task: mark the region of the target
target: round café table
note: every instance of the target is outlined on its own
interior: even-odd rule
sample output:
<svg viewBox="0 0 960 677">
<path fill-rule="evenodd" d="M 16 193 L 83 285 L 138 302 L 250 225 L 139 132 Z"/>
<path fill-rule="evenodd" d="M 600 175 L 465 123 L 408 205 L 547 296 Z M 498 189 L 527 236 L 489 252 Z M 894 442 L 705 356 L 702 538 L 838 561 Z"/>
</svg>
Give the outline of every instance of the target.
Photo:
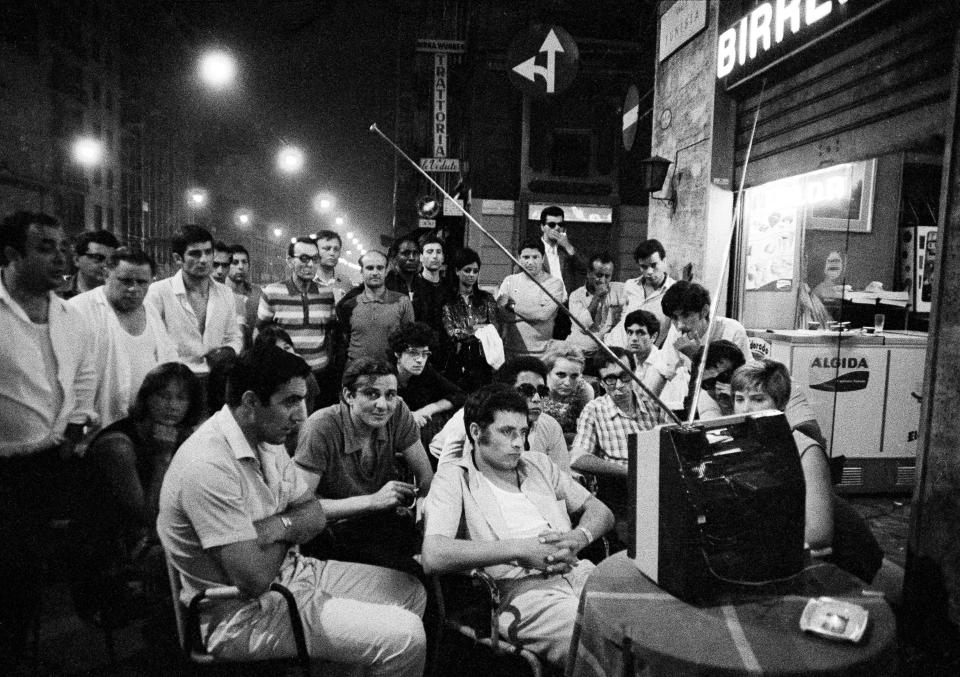
<svg viewBox="0 0 960 677">
<path fill-rule="evenodd" d="M 876 677 L 896 674 L 896 628 L 893 613 L 883 598 L 865 589 L 862 581 L 832 565 L 815 563 L 789 581 L 730 595 L 714 606 L 694 606 L 683 602 L 661 590 L 635 567 L 624 551 L 605 559 L 591 574 L 582 594 L 565 677 L 676 677 L 718 675 L 834 675 Z M 835 641 L 801 631 L 799 621 L 802 610 L 811 597 L 827 596 L 861 605 L 870 613 L 866 633 L 859 644 Z"/>
</svg>

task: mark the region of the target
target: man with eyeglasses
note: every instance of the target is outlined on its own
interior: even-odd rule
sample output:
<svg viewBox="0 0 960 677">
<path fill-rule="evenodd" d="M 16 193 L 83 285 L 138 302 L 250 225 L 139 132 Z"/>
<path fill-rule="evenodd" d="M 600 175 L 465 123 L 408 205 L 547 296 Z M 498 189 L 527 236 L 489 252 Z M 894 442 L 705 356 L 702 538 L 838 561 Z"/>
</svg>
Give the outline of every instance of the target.
<svg viewBox="0 0 960 677">
<path fill-rule="evenodd" d="M 160 364 L 178 360 L 177 350 L 155 308 L 143 304 L 155 270 L 154 261 L 143 251 L 122 247 L 113 252 L 107 264 L 108 274 L 104 285 L 74 297 L 69 302 L 84 315 L 94 331 L 94 339 L 89 348 L 99 377 L 96 391 L 95 404 L 101 427 L 105 427 L 126 416 L 147 373 Z"/>
<path fill-rule="evenodd" d="M 73 262 L 77 269 L 74 274 L 66 277 L 62 285 L 56 292 L 61 298 L 69 299 L 79 294 L 93 289 L 103 284 L 107 273 L 106 261 L 119 244 L 115 236 L 108 231 L 97 230 L 95 231 L 85 231 L 78 236 L 74 244 L 74 251 Z"/>
<path fill-rule="evenodd" d="M 577 433 L 571 449 L 571 468 L 581 472 L 626 478 L 628 470 L 628 436 L 667 422 L 666 416 L 662 410 L 646 398 L 637 394 L 630 373 L 626 371 L 606 353 L 602 353 L 594 358 L 600 380 L 607 393 L 589 402 L 582 411 L 577 424 Z M 620 347 L 614 347 L 610 350 L 633 371 L 636 367 L 632 355 Z"/>
<path fill-rule="evenodd" d="M 257 327 L 261 328 L 268 324 L 275 324 L 286 330 L 292 339 L 294 350 L 307 362 L 314 374 L 321 391 L 316 405 L 327 406 L 337 401 L 336 379 L 332 367 L 334 351 L 336 320 L 334 294 L 330 288 L 321 288 L 313 281 L 321 258 L 316 241 L 309 237 L 298 237 L 288 245 L 287 258 L 289 277 L 283 281 L 269 284 L 262 289 L 257 316 Z"/>
<path fill-rule="evenodd" d="M 397 373 L 393 366 L 382 360 L 362 358 L 352 363 L 343 374 L 340 403 L 317 411 L 308 418 L 301 430 L 295 456 L 298 472 L 310 490 L 316 493 L 328 521 L 328 532 L 308 545 L 303 551 L 317 557 L 385 566 L 413 572 L 419 569 L 412 557 L 419 552 L 420 542 L 412 516 L 408 511 L 429 488 L 433 473 L 420 439 L 419 429 L 408 407 L 398 395 Z M 395 459 L 399 454 L 412 481 L 404 481 Z"/>
<path fill-rule="evenodd" d="M 579 280 L 575 277 L 582 274 L 587 268 L 587 263 L 584 256 L 578 252 L 568 239 L 564 224 L 565 213 L 561 207 L 553 205 L 545 208 L 541 211 L 540 218 L 541 236 L 544 247 L 543 269 L 550 275 L 559 279 L 563 282 L 565 297 L 568 290 L 576 287 Z"/>
<path fill-rule="evenodd" d="M 524 450 L 545 453 L 562 471 L 569 472 L 570 456 L 561 426 L 554 418 L 542 411 L 542 401 L 550 395 L 546 384 L 547 368 L 540 359 L 529 356 L 522 356 L 506 361 L 495 374 L 495 381 L 512 387 L 526 399 L 529 429 L 524 444 Z M 466 438 L 463 409 L 459 409 L 429 444 L 431 454 L 438 459 L 438 463 L 455 462 L 461 456 Z"/>
</svg>

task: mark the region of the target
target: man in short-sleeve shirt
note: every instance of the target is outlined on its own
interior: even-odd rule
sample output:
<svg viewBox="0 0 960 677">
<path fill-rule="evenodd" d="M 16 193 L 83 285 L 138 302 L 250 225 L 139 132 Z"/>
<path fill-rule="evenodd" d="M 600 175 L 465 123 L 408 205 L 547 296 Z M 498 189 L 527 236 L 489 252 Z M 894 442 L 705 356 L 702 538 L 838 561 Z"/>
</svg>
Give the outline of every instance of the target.
<svg viewBox="0 0 960 677">
<path fill-rule="evenodd" d="M 422 557 L 426 573 L 457 572 L 480 566 L 500 582 L 502 604 L 499 610 L 500 633 L 532 651 L 556 668 L 564 665 L 581 593 L 593 564 L 578 559 L 577 553 L 614 524 L 610 510 L 543 454 L 522 451 L 528 424 L 526 399 L 511 387 L 499 384 L 482 388 L 468 398 L 464 412 L 468 438 L 461 458 L 441 465 L 425 504 L 425 530 Z M 577 528 L 572 528 L 569 515 L 583 510 Z"/>
<path fill-rule="evenodd" d="M 310 546 L 310 552 L 322 552 L 330 557 L 406 568 L 418 545 L 411 519 L 406 515 L 397 516 L 397 507 L 411 507 L 420 488 L 425 494 L 432 479 L 432 471 L 420 438 L 419 429 L 408 408 L 398 396 L 396 370 L 386 362 L 363 358 L 351 364 L 343 374 L 342 403 L 314 412 L 301 430 L 295 461 L 308 488 L 318 496 L 331 525 L 332 544 L 321 539 Z M 399 453 L 413 482 L 402 481 L 394 458 Z"/>
<path fill-rule="evenodd" d="M 304 420 L 307 366 L 299 357 L 272 346 L 242 356 L 230 376 L 227 405 L 201 426 L 178 450 L 165 476 L 161 492 L 157 530 L 164 547 L 184 584 L 184 601 L 212 586 L 236 585 L 244 598 L 218 603 L 210 613 L 201 617 L 201 633 L 211 654 L 228 659 L 265 659 L 295 656 L 296 648 L 285 603 L 269 586 L 275 580 L 289 589 L 296 599 L 306 632 L 309 655 L 339 662 L 364 665 L 367 675 L 422 675 L 426 644 L 420 618 L 425 606 L 425 593 L 419 582 L 405 573 L 369 566 L 302 557 L 295 546 L 323 531 L 326 522 L 322 508 L 298 475 L 282 444 L 287 434 Z"/>
</svg>

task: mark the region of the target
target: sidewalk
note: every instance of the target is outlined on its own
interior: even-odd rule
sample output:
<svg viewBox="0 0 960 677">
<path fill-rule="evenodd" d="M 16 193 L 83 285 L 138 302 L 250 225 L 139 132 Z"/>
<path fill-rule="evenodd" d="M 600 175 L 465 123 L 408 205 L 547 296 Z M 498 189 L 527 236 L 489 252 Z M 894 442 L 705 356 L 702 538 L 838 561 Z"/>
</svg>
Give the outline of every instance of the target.
<svg viewBox="0 0 960 677">
<path fill-rule="evenodd" d="M 61 582 L 54 581 L 45 594 L 39 651 L 41 663 L 20 666 L 19 670 L 0 670 L 3 675 L 74 677 L 98 677 L 102 675 L 168 677 L 182 675 L 186 668 L 181 658 L 174 634 L 172 612 L 166 605 L 153 617 L 133 624 L 114 633 L 117 660 L 115 666 L 110 666 L 103 632 L 74 615 L 67 586 Z M 902 567 L 905 562 L 910 506 L 908 497 L 871 496 L 848 498 L 867 520 L 889 560 Z M 947 647 L 942 650 L 919 649 L 906 638 L 900 638 L 900 673 L 903 677 L 960 675 L 960 647 Z M 276 668 L 263 674 L 276 677 Z"/>
</svg>

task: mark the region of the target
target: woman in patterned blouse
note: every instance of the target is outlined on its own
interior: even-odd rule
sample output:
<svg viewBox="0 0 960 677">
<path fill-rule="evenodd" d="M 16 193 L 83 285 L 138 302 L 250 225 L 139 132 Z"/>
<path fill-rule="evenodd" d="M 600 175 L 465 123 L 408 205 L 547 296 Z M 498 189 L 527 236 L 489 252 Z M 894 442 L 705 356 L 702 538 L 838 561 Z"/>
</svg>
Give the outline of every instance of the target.
<svg viewBox="0 0 960 677">
<path fill-rule="evenodd" d="M 458 279 L 456 294 L 443 308 L 443 325 L 448 341 L 448 357 L 445 375 L 463 390 L 469 393 L 492 381 L 492 369 L 487 362 L 480 342 L 474 335 L 476 329 L 483 325 L 491 324 L 495 326 L 498 334 L 502 334 L 502 324 L 499 307 L 491 294 L 479 288 L 477 284 L 481 264 L 478 253 L 468 247 L 457 252 L 453 259 L 453 266 Z"/>
<path fill-rule="evenodd" d="M 547 413 L 559 422 L 569 445 L 577 432 L 577 422 L 580 414 L 587 402 L 595 398 L 592 386 L 582 378 L 585 361 L 585 357 L 580 349 L 567 343 L 560 343 L 544 355 L 544 362 L 548 369 L 547 384 L 551 394 L 542 400 L 542 412 Z"/>
</svg>

